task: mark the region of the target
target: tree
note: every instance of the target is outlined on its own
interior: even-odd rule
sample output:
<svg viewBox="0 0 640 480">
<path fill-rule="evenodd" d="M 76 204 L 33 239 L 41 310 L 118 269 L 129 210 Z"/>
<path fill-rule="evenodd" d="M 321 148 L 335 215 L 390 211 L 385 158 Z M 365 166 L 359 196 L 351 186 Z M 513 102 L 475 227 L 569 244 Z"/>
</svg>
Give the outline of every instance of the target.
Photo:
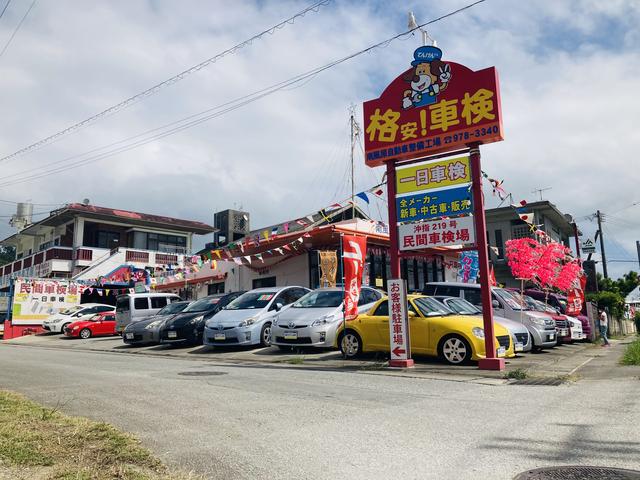
<svg viewBox="0 0 640 480">
<path fill-rule="evenodd" d="M 15 247 L 9 246 L 0 246 L 0 265 L 4 265 L 11 262 L 15 260 L 16 251 Z"/>
<path fill-rule="evenodd" d="M 614 316 L 618 318 L 622 317 L 624 313 L 624 298 L 618 292 L 608 291 L 599 291 L 601 292 L 587 294 L 587 301 L 597 302 L 598 308 L 606 308 Z"/>
</svg>

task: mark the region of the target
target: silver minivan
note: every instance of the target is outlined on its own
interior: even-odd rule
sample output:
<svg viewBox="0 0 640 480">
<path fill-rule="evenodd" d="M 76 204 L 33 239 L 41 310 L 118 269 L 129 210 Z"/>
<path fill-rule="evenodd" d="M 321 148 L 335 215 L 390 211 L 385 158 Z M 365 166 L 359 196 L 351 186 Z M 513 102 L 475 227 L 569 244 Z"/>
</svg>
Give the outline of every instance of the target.
<svg viewBox="0 0 640 480">
<path fill-rule="evenodd" d="M 539 312 L 532 311 L 518 298 L 509 291 L 501 288 L 492 287 L 492 304 L 495 315 L 522 323 L 528 330 L 531 336 L 533 350 L 555 347 L 557 341 L 555 321 L 549 315 Z M 431 282 L 426 284 L 423 291 L 424 295 L 443 295 L 463 298 L 482 310 L 480 285 L 458 282 Z"/>
<path fill-rule="evenodd" d="M 116 300 L 116 333 L 121 334 L 129 323 L 141 320 L 154 315 L 167 305 L 174 302 L 183 300 L 178 295 L 167 293 L 132 293 L 118 296 Z"/>
</svg>

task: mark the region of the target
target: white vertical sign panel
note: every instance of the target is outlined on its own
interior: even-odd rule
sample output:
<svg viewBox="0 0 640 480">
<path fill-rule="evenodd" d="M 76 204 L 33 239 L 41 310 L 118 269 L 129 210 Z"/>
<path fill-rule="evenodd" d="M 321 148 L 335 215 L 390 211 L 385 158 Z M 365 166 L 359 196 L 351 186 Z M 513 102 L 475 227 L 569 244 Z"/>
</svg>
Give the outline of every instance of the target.
<svg viewBox="0 0 640 480">
<path fill-rule="evenodd" d="M 393 279 L 388 281 L 389 315 L 390 343 L 390 358 L 392 362 L 396 360 L 407 360 L 408 356 L 408 328 L 407 301 L 405 283 L 403 279 Z"/>
</svg>

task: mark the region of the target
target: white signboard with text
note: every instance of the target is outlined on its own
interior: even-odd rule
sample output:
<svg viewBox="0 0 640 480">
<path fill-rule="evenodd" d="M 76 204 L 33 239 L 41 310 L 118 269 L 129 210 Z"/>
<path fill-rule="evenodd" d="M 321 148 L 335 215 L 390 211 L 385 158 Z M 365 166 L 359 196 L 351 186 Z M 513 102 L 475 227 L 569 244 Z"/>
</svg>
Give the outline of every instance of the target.
<svg viewBox="0 0 640 480">
<path fill-rule="evenodd" d="M 475 243 L 475 237 L 474 220 L 472 216 L 460 216 L 462 217 L 424 221 L 416 223 L 402 224 L 398 227 L 399 235 L 399 247 L 401 251 L 415 250 L 438 247 L 449 247 L 470 245 Z"/>
<path fill-rule="evenodd" d="M 12 324 L 39 324 L 50 315 L 70 307 L 80 304 L 80 285 L 74 282 L 62 280 L 21 278 L 14 281 L 12 307 Z"/>
<path fill-rule="evenodd" d="M 405 283 L 403 279 L 392 279 L 387 281 L 388 287 L 389 310 L 390 348 L 390 357 L 391 363 L 398 360 L 407 360 L 408 356 L 408 326 L 407 301 Z"/>
</svg>

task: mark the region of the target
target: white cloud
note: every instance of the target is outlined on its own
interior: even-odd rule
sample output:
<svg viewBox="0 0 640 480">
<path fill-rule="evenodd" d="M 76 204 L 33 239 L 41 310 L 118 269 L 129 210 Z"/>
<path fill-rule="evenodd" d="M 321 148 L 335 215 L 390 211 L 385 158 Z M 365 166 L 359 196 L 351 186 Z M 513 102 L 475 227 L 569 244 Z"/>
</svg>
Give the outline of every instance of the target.
<svg viewBox="0 0 640 480">
<path fill-rule="evenodd" d="M 506 140 L 483 149 L 485 171 L 505 180 L 506 187 L 518 197 L 531 199 L 533 188 L 554 186 L 547 195 L 562 210 L 580 217 L 599 209 L 611 213 L 637 200 L 638 171 L 633 161 L 640 146 L 637 124 L 639 63 L 637 47 L 639 15 L 633 1 L 587 2 L 520 2 L 492 0 L 429 27 L 448 58 L 477 69 L 495 65 L 500 73 Z M 242 204 L 251 213 L 255 227 L 307 214 L 348 195 L 348 105 L 370 99 L 406 67 L 419 40 L 417 36 L 364 55 L 321 74 L 303 86 L 271 96 L 189 130 L 71 172 L 2 189 L 1 198 L 50 203 L 90 199 L 97 204 L 211 221 L 211 211 Z M 0 61 L 0 103 L 8 114 L 0 117 L 0 154 L 6 154 L 68 126 L 217 53 L 303 8 L 308 2 L 130 2 L 90 3 L 69 1 L 39 2 Z M 334 2 L 130 108 L 32 154 L 0 164 L 0 177 L 93 149 L 228 101 L 351 53 L 405 29 L 407 10 L 413 9 L 421 22 L 465 4 L 451 0 L 426 11 L 422 2 L 401 8 L 385 3 Z M 640 214 L 640 206 L 622 213 L 634 227 L 610 224 L 616 239 L 632 253 Z M 0 42 L 9 35 L 29 2 L 14 2 L 0 22 Z M 369 187 L 382 173 L 357 164 L 357 188 Z M 3 226 L 0 234 L 8 234 L 11 228 Z M 8 205 L 0 213 L 11 213 Z"/>
</svg>

